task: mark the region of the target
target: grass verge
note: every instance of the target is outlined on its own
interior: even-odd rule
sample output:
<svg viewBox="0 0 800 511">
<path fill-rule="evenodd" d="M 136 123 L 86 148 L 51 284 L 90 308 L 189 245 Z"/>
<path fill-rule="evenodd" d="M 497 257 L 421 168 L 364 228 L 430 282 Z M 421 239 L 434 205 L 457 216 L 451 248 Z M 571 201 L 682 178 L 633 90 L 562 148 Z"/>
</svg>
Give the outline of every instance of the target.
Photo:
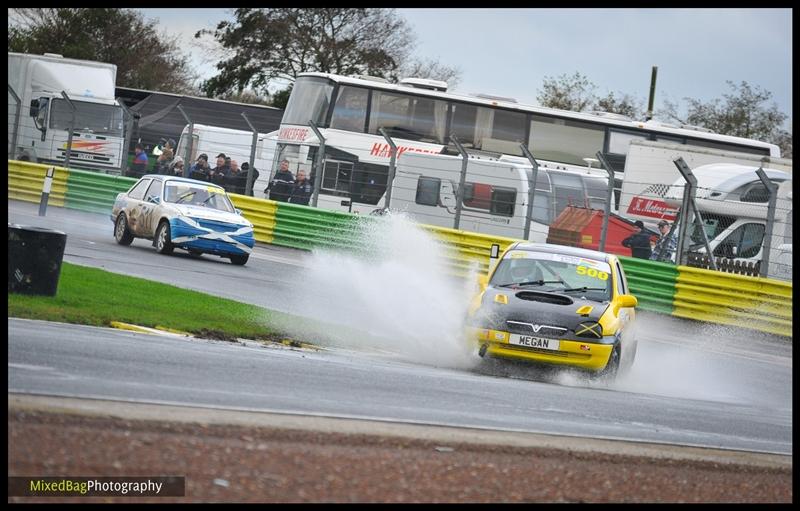
<svg viewBox="0 0 800 511">
<path fill-rule="evenodd" d="M 244 338 L 277 341 L 287 338 L 271 325 L 278 320 L 286 321 L 290 315 L 169 285 L 63 262 L 56 297 L 25 295 L 8 292 L 8 316 L 108 327 L 113 320 L 149 327 L 164 327 L 189 332 L 203 337 L 230 340 Z"/>
</svg>

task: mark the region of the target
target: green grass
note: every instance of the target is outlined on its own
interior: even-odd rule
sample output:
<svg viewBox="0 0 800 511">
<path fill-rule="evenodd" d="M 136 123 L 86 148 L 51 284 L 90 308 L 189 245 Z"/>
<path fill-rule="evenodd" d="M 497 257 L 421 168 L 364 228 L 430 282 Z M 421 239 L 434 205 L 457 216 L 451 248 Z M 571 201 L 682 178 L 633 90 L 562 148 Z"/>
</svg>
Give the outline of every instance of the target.
<svg viewBox="0 0 800 511">
<path fill-rule="evenodd" d="M 56 297 L 24 295 L 8 293 L 8 316 L 108 327 L 113 320 L 148 327 L 164 327 L 189 332 L 207 337 L 232 340 L 237 337 L 256 339 L 279 340 L 285 338 L 276 328 L 274 323 L 292 321 L 289 315 L 238 302 L 139 278 L 121 275 L 94 268 L 79 266 L 64 262 L 62 266 Z"/>
</svg>

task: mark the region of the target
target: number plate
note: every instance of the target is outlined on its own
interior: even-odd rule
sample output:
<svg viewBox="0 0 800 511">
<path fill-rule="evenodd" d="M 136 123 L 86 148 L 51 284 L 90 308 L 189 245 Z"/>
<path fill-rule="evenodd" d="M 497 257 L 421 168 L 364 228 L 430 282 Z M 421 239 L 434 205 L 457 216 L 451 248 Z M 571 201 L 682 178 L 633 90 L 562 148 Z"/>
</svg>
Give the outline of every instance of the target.
<svg viewBox="0 0 800 511">
<path fill-rule="evenodd" d="M 551 350 L 559 350 L 560 340 L 549 339 L 531 336 L 512 334 L 509 339 L 509 343 L 511 344 L 535 348 Z"/>
</svg>

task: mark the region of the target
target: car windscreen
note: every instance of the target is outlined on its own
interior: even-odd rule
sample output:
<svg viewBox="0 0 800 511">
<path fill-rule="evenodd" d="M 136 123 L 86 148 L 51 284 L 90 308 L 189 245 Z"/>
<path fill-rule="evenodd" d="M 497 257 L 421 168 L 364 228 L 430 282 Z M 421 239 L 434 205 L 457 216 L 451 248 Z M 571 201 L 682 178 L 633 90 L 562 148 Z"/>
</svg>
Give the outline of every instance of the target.
<svg viewBox="0 0 800 511">
<path fill-rule="evenodd" d="M 508 252 L 500 262 L 490 281 L 491 285 L 499 287 L 516 287 L 542 291 L 548 291 L 583 297 L 596 301 L 610 301 L 612 294 L 612 273 L 610 265 L 604 261 L 569 255 L 523 250 L 513 250 Z"/>
<path fill-rule="evenodd" d="M 168 181 L 165 187 L 164 196 L 164 201 L 168 203 L 183 204 L 205 207 L 231 213 L 235 212 L 235 209 L 226 195 L 224 189 L 218 187 L 182 182 Z"/>
</svg>

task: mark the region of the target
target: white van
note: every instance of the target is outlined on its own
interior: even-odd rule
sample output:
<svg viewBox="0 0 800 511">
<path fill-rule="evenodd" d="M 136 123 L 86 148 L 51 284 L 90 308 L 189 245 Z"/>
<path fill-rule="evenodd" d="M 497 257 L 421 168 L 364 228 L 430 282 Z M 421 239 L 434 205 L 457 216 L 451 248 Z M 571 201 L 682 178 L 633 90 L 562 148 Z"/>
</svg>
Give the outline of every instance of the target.
<svg viewBox="0 0 800 511">
<path fill-rule="evenodd" d="M 529 179 L 533 167 L 515 161 L 471 158 L 468 163 L 459 229 L 474 232 L 520 239 L 524 237 L 525 220 L 527 215 Z M 456 192 L 460 179 L 463 159 L 459 156 L 438 155 L 405 152 L 397 160 L 396 174 L 392 187 L 390 209 L 409 212 L 420 223 L 453 228 L 456 210 Z M 603 209 L 607 194 L 608 178 L 586 170 L 579 172 L 542 167 L 538 170 L 529 240 L 537 242 L 546 242 L 549 226 L 567 205 L 575 205 Z"/>
<path fill-rule="evenodd" d="M 768 209 L 768 193 L 756 174 L 757 166 L 748 166 L 729 163 L 716 163 L 697 167 L 692 171 L 697 180 L 696 204 L 703 219 L 703 225 L 713 256 L 754 263 L 762 259 Z M 791 173 L 780 170 L 764 169 L 769 179 L 780 186 L 776 206 L 776 214 L 772 245 L 775 250 L 787 241 L 782 241 L 787 232 L 791 244 Z M 680 177 L 667 191 L 663 201 L 678 209 L 681 205 L 685 181 Z M 691 227 L 691 244 L 688 251 L 706 253 L 702 234 L 696 224 Z"/>
<path fill-rule="evenodd" d="M 190 161 L 185 163 L 187 169 L 194 163 L 199 155 L 205 153 L 209 159 L 209 165 L 214 168 L 216 155 L 222 153 L 241 164 L 250 160 L 253 132 L 199 124 L 194 124 L 192 132 L 192 152 Z M 257 144 L 255 156 L 255 167 L 259 173 L 258 179 L 253 185 L 253 196 L 258 197 L 263 197 L 263 192 L 269 181 L 273 166 L 273 159 L 276 147 L 277 131 L 266 134 L 258 134 Z M 189 125 L 186 125 L 183 130 L 175 154 L 185 158 L 187 149 Z"/>
</svg>

